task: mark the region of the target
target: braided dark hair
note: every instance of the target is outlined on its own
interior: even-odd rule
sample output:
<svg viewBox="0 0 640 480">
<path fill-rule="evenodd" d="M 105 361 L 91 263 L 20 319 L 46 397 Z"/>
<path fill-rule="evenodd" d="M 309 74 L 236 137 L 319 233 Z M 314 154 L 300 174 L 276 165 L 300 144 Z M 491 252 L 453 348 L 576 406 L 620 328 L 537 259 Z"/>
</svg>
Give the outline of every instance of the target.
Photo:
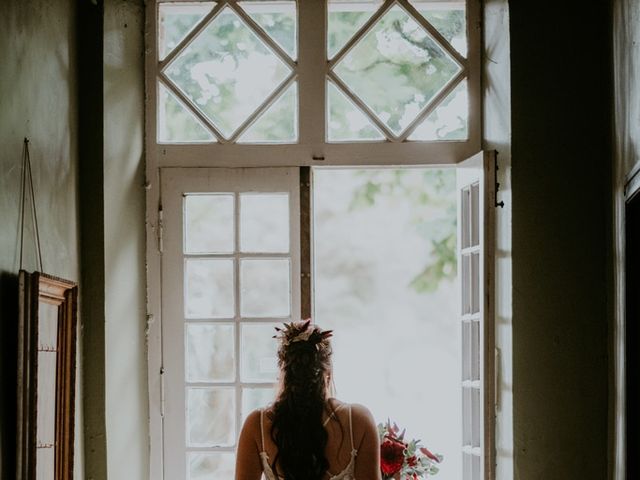
<svg viewBox="0 0 640 480">
<path fill-rule="evenodd" d="M 287 323 L 283 329 L 278 329 L 281 342 L 278 352 L 278 362 L 281 372 L 281 390 L 274 404 L 271 436 L 279 451 L 273 461 L 272 470 L 278 465 L 286 480 L 320 480 L 324 478 L 329 466 L 325 453 L 328 437 L 322 420 L 327 400 L 327 378 L 331 371 L 331 348 L 329 340 L 332 331 L 325 331 L 307 321 Z"/>
</svg>

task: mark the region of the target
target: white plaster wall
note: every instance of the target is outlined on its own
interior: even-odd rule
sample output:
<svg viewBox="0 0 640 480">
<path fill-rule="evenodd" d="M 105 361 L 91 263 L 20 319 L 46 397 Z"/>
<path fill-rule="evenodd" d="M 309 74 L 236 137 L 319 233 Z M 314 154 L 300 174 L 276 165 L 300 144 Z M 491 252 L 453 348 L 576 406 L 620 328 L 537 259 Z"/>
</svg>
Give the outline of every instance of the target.
<svg viewBox="0 0 640 480">
<path fill-rule="evenodd" d="M 77 281 L 79 273 L 77 211 L 76 102 L 75 98 L 76 74 L 73 42 L 75 38 L 72 1 L 49 2 L 42 0 L 29 2 L 11 1 L 3 2 L 0 17 L 0 134 L 0 210 L 2 225 L 0 232 L 0 269 L 17 273 L 19 266 L 19 241 L 18 232 L 21 168 L 21 157 L 24 137 L 29 137 L 44 268 L 47 273 Z M 34 240 L 29 218 L 25 237 L 24 268 L 30 270 L 36 269 Z"/>
<path fill-rule="evenodd" d="M 501 480 L 512 479 L 514 471 L 513 462 L 512 330 L 511 227 L 511 133 L 509 28 L 508 5 L 506 0 L 487 0 L 484 4 L 484 44 L 483 67 L 484 117 L 483 148 L 498 151 L 499 176 L 498 180 L 500 184 L 499 201 L 504 201 L 504 208 L 496 208 L 496 242 L 495 246 L 496 264 L 496 316 L 495 320 L 496 346 L 498 353 L 496 364 L 497 375 L 496 444 L 496 479 Z"/>
<path fill-rule="evenodd" d="M 107 470 L 109 479 L 149 479 L 148 399 L 145 330 L 145 206 L 143 140 L 144 136 L 144 74 L 143 51 L 144 7 L 142 1 L 106 0 L 104 6 L 104 187 L 105 219 L 105 282 L 106 324 L 105 329 L 106 377 Z"/>
</svg>

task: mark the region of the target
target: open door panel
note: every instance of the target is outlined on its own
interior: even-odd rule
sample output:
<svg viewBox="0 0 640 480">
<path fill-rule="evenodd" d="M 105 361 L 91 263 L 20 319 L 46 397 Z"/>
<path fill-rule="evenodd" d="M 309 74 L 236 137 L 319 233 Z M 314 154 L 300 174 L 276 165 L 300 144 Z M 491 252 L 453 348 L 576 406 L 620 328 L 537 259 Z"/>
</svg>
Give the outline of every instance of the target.
<svg viewBox="0 0 640 480">
<path fill-rule="evenodd" d="M 463 480 L 488 480 L 494 477 L 494 444 L 495 374 L 494 335 L 494 254 L 495 166 L 496 152 L 490 151 L 477 154 L 457 166 L 458 224 L 458 276 L 460 284 L 460 310 L 462 349 L 462 361 L 461 384 L 463 417 Z"/>
</svg>

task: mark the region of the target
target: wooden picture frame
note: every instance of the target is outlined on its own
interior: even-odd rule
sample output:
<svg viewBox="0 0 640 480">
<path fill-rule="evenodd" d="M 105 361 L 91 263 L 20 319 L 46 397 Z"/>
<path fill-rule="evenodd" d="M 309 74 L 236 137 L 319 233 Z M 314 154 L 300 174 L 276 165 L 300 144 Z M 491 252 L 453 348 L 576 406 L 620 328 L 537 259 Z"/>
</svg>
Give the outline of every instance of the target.
<svg viewBox="0 0 640 480">
<path fill-rule="evenodd" d="M 17 384 L 17 450 L 16 479 L 21 480 L 68 480 L 73 478 L 76 352 L 77 310 L 78 289 L 76 283 L 39 272 L 29 273 L 21 269 L 19 273 L 19 296 Z"/>
</svg>

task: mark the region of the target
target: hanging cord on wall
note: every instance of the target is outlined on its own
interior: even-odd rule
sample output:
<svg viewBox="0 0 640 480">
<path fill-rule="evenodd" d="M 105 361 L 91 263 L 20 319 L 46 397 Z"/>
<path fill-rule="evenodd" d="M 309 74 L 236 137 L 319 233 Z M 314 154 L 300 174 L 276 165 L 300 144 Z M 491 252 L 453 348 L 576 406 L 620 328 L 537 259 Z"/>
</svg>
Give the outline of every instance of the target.
<svg viewBox="0 0 640 480">
<path fill-rule="evenodd" d="M 29 183 L 29 188 L 31 199 L 31 207 L 32 221 L 34 228 L 37 251 L 37 259 L 40 272 L 43 272 L 43 264 L 41 250 L 38 224 L 33 181 L 29 150 L 29 141 L 27 137 L 24 140 L 22 160 L 21 196 L 20 213 L 20 271 L 23 267 L 24 236 L 25 222 L 25 204 L 27 192 L 27 176 Z"/>
</svg>

